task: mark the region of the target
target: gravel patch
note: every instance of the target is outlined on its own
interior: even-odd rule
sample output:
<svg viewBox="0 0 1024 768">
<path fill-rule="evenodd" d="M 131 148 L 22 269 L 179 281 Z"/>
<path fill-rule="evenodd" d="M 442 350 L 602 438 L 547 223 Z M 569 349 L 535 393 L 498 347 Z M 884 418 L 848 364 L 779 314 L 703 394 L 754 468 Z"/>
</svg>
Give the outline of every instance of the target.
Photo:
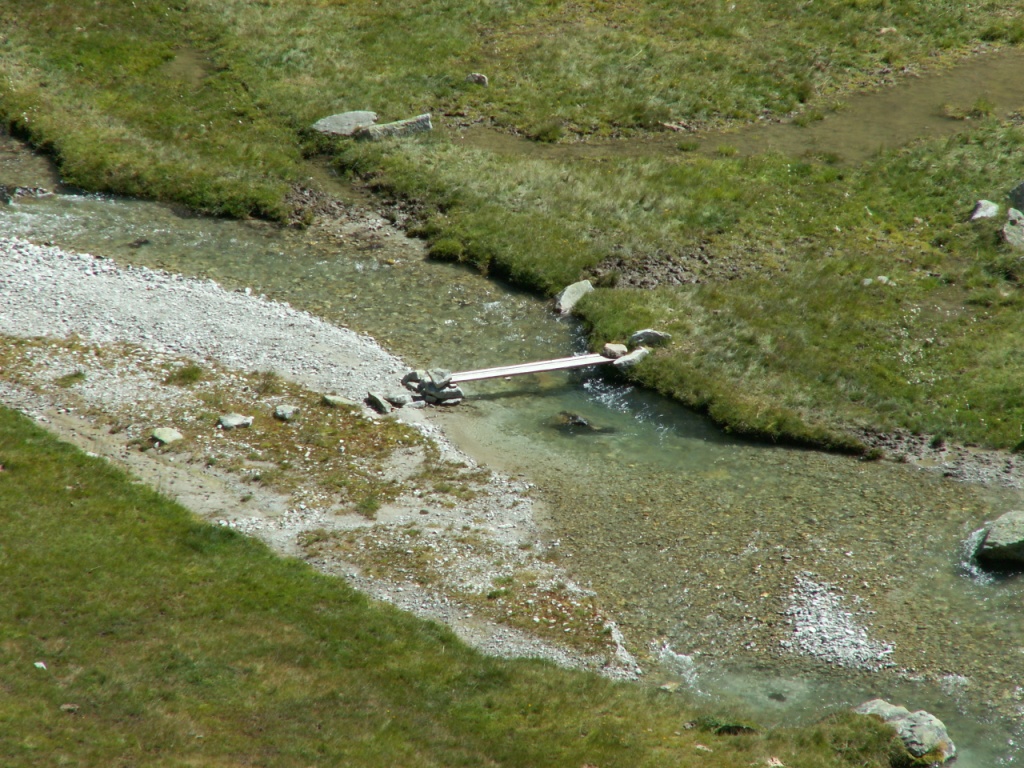
<svg viewBox="0 0 1024 768">
<path fill-rule="evenodd" d="M 814 581 L 811 573 L 797 574 L 795 587 L 790 595 L 790 604 L 786 612 L 793 627 L 792 641 L 783 641 L 783 646 L 839 666 L 875 671 L 892 665 L 889 658 L 894 649 L 893 645 L 871 639 L 867 631 L 857 620 L 855 614 L 844 607 L 844 600 L 835 586 Z"/>
</svg>

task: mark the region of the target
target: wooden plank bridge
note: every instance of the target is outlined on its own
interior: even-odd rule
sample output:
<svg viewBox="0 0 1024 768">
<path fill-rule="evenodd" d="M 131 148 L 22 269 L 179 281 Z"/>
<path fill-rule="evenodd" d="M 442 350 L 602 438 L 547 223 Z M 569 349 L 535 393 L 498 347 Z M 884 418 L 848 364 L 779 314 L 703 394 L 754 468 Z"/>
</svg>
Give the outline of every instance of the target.
<svg viewBox="0 0 1024 768">
<path fill-rule="evenodd" d="M 457 385 L 466 382 L 528 374 L 572 369 L 603 364 L 614 363 L 614 359 L 597 353 L 581 355 L 542 361 L 452 373 L 450 382 Z"/>
</svg>

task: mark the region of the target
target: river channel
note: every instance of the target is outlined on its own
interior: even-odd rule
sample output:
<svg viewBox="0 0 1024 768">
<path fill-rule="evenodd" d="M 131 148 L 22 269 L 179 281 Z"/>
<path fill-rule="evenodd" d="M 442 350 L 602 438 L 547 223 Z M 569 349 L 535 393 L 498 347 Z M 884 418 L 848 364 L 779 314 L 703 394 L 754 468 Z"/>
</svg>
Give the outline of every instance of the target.
<svg viewBox="0 0 1024 768">
<path fill-rule="evenodd" d="M 981 577 L 969 562 L 967 544 L 986 521 L 1024 502 L 1016 491 L 958 483 L 907 466 L 745 442 L 726 436 L 696 414 L 611 376 L 547 374 L 467 386 L 468 402 L 439 416 L 462 448 L 491 466 L 525 474 L 540 487 L 546 510 L 543 525 L 567 569 L 582 583 L 592 585 L 636 652 L 669 646 L 676 661 L 650 671 L 652 681 L 675 677 L 698 695 L 734 702 L 765 722 L 794 722 L 878 696 L 914 709 L 925 708 L 945 721 L 960 750 L 960 766 L 1015 764 L 1021 757 L 1015 725 L 1024 702 L 1024 581 Z M 584 348 L 574 323 L 554 317 L 545 302 L 454 265 L 428 262 L 419 245 L 368 219 L 341 227 L 286 231 L 263 223 L 208 219 L 152 203 L 69 193 L 38 198 L 22 197 L 0 208 L 0 232 L 144 265 L 212 278 L 229 288 L 249 288 L 368 334 L 414 365 L 466 369 L 563 356 Z M 799 584 L 820 584 L 849 614 L 853 634 L 864 628 L 868 648 L 887 649 L 877 670 L 855 669 L 796 652 L 789 612 Z M 4 138 L 0 147 L 0 183 L 53 187 L 58 182 L 44 163 Z M 565 410 L 580 415 L 596 428 L 568 433 L 552 425 Z"/>
</svg>

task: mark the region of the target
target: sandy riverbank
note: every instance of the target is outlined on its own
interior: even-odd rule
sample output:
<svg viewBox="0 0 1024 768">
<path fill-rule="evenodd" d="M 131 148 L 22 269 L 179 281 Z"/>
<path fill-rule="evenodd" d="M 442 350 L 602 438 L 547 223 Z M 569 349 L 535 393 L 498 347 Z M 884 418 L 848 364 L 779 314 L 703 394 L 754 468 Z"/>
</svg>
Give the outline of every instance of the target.
<svg viewBox="0 0 1024 768">
<path fill-rule="evenodd" d="M 585 642 L 560 643 L 491 619 L 474 606 L 496 580 L 530 572 L 538 611 L 557 583 L 562 600 L 574 594 L 589 606 L 591 596 L 546 559 L 528 482 L 483 470 L 451 444 L 426 410 L 402 410 L 397 417 L 426 436 L 473 490 L 462 498 L 429 498 L 411 487 L 370 517 L 356 513 L 316 486 L 317 464 L 294 464 L 288 491 L 253 483 L 244 470 L 261 420 L 269 423 L 274 404 L 297 392 L 251 396 L 254 429 L 227 433 L 201 418 L 203 395 L 219 387 L 239 392 L 250 388 L 244 372 L 272 372 L 309 393 L 332 393 L 360 403 L 369 389 L 394 390 L 406 365 L 371 339 L 249 292 L 227 292 L 214 283 L 143 268 L 121 268 L 109 260 L 14 239 L 0 239 L 0 335 L 37 341 L 7 348 L 0 402 L 22 411 L 78 446 L 112 460 L 205 518 L 260 537 L 283 554 L 303 556 L 317 568 L 344 577 L 361 590 L 413 612 L 446 623 L 470 643 L 493 654 L 540 656 L 565 665 L 595 668 L 615 676 L 632 675 L 634 664 L 603 628 L 605 618 L 594 616 Z M 303 547 L 311 532 L 350 532 L 363 550 L 390 551 L 412 530 L 426 532 L 440 579 L 430 585 L 373 572 L 333 550 Z M 397 451 L 378 471 L 397 483 L 409 478 L 424 461 L 423 451 Z M 178 427 L 188 434 L 189 450 L 151 449 L 150 433 L 157 426 Z M 193 360 L 204 366 L 204 382 L 193 388 L 166 385 L 167 371 Z M 379 418 L 363 407 L 360 419 Z M 299 419 L 316 420 L 317 413 L 301 413 Z"/>
</svg>

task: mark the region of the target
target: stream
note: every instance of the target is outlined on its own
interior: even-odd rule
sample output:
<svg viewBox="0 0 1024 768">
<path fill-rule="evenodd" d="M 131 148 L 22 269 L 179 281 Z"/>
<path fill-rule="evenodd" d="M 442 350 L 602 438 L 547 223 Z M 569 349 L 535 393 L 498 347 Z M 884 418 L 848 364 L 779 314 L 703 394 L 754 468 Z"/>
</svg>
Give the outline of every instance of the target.
<svg viewBox="0 0 1024 768">
<path fill-rule="evenodd" d="M 466 385 L 467 402 L 438 416 L 461 448 L 494 468 L 526 474 L 542 491 L 547 537 L 563 565 L 580 582 L 593 587 L 636 651 L 665 648 L 660 665 L 644 660 L 649 681 L 677 680 L 697 695 L 732 704 L 765 723 L 799 722 L 876 697 L 932 712 L 946 723 L 960 753 L 957 765 L 971 768 L 1020 762 L 1017 727 L 1024 701 L 1024 581 L 986 578 L 969 562 L 970 543 L 987 521 L 1022 503 L 1021 492 L 952 482 L 936 474 L 896 464 L 744 442 L 724 434 L 698 415 L 607 373 L 546 374 Z M 576 325 L 552 315 L 546 302 L 455 265 L 428 262 L 420 245 L 368 219 L 301 230 L 194 216 L 164 205 L 69 192 L 40 198 L 20 197 L 0 208 L 0 232 L 129 262 L 214 279 L 229 289 L 247 287 L 372 336 L 413 365 L 462 370 L 564 356 L 585 348 Z M 796 652 L 790 612 L 800 584 L 816 585 L 840 602 L 854 636 L 864 628 L 864 647 L 877 655 L 877 669 L 854 668 Z M 46 162 L 0 136 L 0 183 L 54 188 L 60 182 Z M 565 410 L 583 417 L 596 428 L 568 433 L 552 425 Z"/>
</svg>

